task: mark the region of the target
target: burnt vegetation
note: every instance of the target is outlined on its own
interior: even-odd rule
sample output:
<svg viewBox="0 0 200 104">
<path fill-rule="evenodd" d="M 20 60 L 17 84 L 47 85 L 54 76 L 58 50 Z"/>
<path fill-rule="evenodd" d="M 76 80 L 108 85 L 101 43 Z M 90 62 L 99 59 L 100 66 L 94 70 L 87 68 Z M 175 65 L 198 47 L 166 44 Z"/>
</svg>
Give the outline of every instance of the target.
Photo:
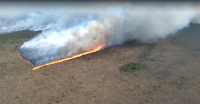
<svg viewBox="0 0 200 104">
<path fill-rule="evenodd" d="M 140 63 L 138 62 L 136 63 L 129 63 L 124 65 L 120 68 L 120 72 L 134 72 L 142 70 L 148 68 L 148 65 L 144 63 Z"/>
</svg>

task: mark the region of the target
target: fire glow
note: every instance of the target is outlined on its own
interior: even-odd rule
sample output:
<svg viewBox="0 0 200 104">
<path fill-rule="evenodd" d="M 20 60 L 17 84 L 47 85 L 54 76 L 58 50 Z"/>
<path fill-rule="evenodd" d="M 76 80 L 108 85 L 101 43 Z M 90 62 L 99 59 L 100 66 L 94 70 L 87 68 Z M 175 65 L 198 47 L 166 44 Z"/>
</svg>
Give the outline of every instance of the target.
<svg viewBox="0 0 200 104">
<path fill-rule="evenodd" d="M 32 70 L 35 70 L 40 68 L 46 66 L 58 63 L 62 62 L 76 58 L 86 55 L 92 53 L 96 52 L 102 49 L 105 45 L 106 44 L 101 44 L 103 45 L 100 45 L 92 50 L 90 51 L 89 51 L 76 55 L 66 58 L 59 60 L 54 61 L 49 63 L 44 64 L 33 68 Z"/>
</svg>

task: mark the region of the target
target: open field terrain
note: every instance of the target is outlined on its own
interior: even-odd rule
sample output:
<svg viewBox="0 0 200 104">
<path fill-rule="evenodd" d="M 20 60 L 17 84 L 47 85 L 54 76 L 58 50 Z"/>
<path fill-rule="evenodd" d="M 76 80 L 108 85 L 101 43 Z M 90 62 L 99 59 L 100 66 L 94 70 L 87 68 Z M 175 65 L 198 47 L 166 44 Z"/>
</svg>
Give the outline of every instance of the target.
<svg viewBox="0 0 200 104">
<path fill-rule="evenodd" d="M 4 35 L 0 35 L 0 104 L 200 104 L 200 45 L 200 25 L 191 24 L 191 26 L 177 33 L 177 36 L 171 37 L 154 44 L 144 44 L 133 41 L 120 46 L 113 47 L 81 57 L 32 71 L 32 65 L 21 59 L 18 55 L 18 48 L 26 41 L 27 41 L 40 32 L 24 31 L 11 33 Z M 144 63 L 136 67 L 144 67 L 140 70 L 136 69 L 132 72 L 120 70 L 122 66 L 134 62 Z"/>
</svg>

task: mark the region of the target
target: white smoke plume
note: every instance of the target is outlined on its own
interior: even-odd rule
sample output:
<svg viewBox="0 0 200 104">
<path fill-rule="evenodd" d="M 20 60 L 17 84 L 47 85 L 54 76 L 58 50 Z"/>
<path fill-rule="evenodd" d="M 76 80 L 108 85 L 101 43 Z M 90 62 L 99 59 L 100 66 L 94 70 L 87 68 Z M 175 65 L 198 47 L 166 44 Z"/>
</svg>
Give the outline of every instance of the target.
<svg viewBox="0 0 200 104">
<path fill-rule="evenodd" d="M 163 39 L 169 36 L 174 35 L 178 31 L 186 27 L 191 23 L 200 23 L 199 8 L 198 4 L 190 3 L 186 3 L 182 4 L 178 3 L 173 4 L 169 3 L 133 3 L 124 5 L 108 7 L 106 12 L 79 12 L 81 11 L 71 12 L 62 10 L 56 11 L 58 12 L 48 10 L 44 11 L 29 13 L 26 15 L 21 15 L 16 18 L 4 19 L 0 20 L 0 33 L 4 33 L 28 29 L 35 30 L 43 30 L 43 32 L 39 34 L 29 41 L 25 42 L 20 48 L 20 52 L 22 57 L 32 62 L 36 66 L 40 65 L 77 54 L 90 50 L 98 46 L 98 45 L 105 44 L 105 47 L 109 47 L 114 45 L 118 45 L 122 44 L 127 41 L 134 40 L 138 40 L 142 42 L 154 42 L 158 40 Z"/>
</svg>

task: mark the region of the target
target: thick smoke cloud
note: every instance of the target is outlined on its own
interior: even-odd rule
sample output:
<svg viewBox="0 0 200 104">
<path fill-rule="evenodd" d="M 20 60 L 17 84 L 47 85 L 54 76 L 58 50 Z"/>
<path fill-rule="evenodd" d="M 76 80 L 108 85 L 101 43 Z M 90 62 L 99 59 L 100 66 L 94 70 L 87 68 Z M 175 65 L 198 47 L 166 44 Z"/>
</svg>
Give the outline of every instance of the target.
<svg viewBox="0 0 200 104">
<path fill-rule="evenodd" d="M 154 42 L 158 40 L 158 39 L 162 39 L 167 37 L 171 35 L 175 35 L 177 31 L 187 27 L 194 17 L 197 16 L 198 12 L 195 6 L 191 4 L 192 5 L 181 4 L 183 5 L 161 4 L 141 4 L 139 5 L 131 5 L 125 9 L 122 13 L 122 22 L 120 26 L 116 26 L 117 30 L 120 31 L 119 34 L 115 33 L 115 37 L 116 37 L 114 40 L 122 36 L 122 37 L 121 41 L 116 41 L 118 45 L 119 44 L 126 42 L 124 41 L 135 39 L 139 40 L 143 42 Z M 121 30 L 118 29 L 120 28 Z"/>
<path fill-rule="evenodd" d="M 178 4 L 162 3 L 158 4 L 152 3 L 134 3 L 136 4 L 131 4 L 116 6 L 107 7 L 107 11 L 101 12 L 79 12 L 81 11 L 72 12 L 61 10 L 57 12 L 48 10 L 44 11 L 34 12 L 19 16 L 15 18 L 5 19 L 0 20 L 0 33 L 5 33 L 13 31 L 17 31 L 21 30 L 30 29 L 34 31 L 39 30 L 44 30 L 35 37 L 29 41 L 25 42 L 20 48 L 20 52 L 23 57 L 28 60 L 32 62 L 36 66 L 44 64 L 55 60 L 60 59 L 84 52 L 92 49 L 104 43 L 106 47 L 122 44 L 127 41 L 134 40 L 138 40 L 142 42 L 154 42 L 172 35 L 176 35 L 176 32 L 186 27 L 191 23 L 200 23 L 199 6 L 196 4 L 189 3 L 185 4 Z"/>
</svg>

